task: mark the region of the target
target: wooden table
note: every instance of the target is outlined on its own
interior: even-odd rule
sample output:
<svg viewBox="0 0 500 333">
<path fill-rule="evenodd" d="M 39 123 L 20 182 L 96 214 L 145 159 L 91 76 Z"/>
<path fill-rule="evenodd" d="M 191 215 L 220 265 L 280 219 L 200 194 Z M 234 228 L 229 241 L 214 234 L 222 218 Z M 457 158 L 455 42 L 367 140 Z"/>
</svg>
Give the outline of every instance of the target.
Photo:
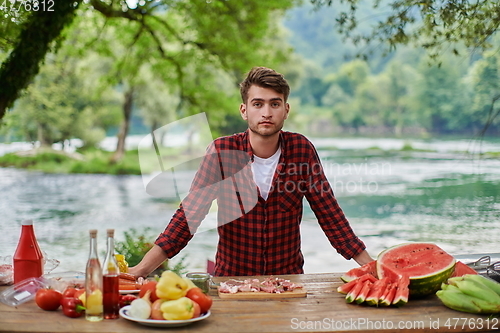
<svg viewBox="0 0 500 333">
<path fill-rule="evenodd" d="M 341 284 L 340 273 L 289 275 L 281 277 L 303 284 L 308 293 L 306 298 L 295 298 L 276 300 L 221 300 L 212 289 L 213 298 L 212 315 L 204 320 L 181 328 L 155 328 L 143 326 L 122 318 L 94 323 L 86 321 L 83 317 L 74 319 L 65 317 L 60 309 L 56 312 L 42 311 L 33 301 L 23 304 L 16 308 L 0 303 L 0 331 L 17 332 L 143 332 L 154 331 L 175 332 L 308 332 L 328 332 L 333 331 L 356 332 L 376 331 L 381 332 L 451 332 L 492 331 L 500 329 L 500 319 L 479 315 L 473 315 L 451 310 L 442 305 L 437 297 L 433 296 L 419 300 L 412 300 L 402 308 L 384 307 L 376 308 L 345 303 L 344 295 L 337 293 L 336 288 Z M 217 277 L 215 281 L 226 280 Z M 482 329 L 477 328 L 482 324 Z"/>
</svg>

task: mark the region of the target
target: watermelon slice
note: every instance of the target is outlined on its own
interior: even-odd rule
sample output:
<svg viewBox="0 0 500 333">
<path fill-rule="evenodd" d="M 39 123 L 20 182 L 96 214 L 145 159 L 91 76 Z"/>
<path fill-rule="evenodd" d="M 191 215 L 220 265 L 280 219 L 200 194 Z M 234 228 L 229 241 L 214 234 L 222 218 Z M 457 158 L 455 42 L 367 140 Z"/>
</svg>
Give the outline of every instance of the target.
<svg viewBox="0 0 500 333">
<path fill-rule="evenodd" d="M 371 281 L 367 280 L 363 283 L 363 287 L 358 295 L 356 296 L 355 301 L 358 304 L 360 304 L 364 302 L 373 284 Z"/>
<path fill-rule="evenodd" d="M 402 306 L 406 304 L 407 304 L 409 296 L 409 284 L 410 282 L 408 277 L 403 275 L 399 280 L 397 284 L 395 295 L 392 304 L 398 307 Z"/>
<path fill-rule="evenodd" d="M 389 248 L 380 253 L 376 261 L 377 275 L 381 278 L 388 276 L 393 278 L 395 274 L 408 277 L 410 281 L 409 288 L 409 295 L 412 297 L 421 297 L 433 294 L 440 289 L 441 283 L 448 279 L 454 271 L 455 267 L 455 259 L 435 244 L 429 243 L 406 243 Z"/>
<path fill-rule="evenodd" d="M 383 278 L 379 280 L 378 280 L 374 283 L 373 284 L 368 295 L 367 296 L 365 300 L 367 304 L 371 306 L 375 306 L 378 305 L 380 297 L 383 295 L 389 283 L 389 282 L 388 278 Z"/>
<path fill-rule="evenodd" d="M 366 274 L 362 276 L 342 285 L 337 288 L 337 292 L 344 294 L 348 294 L 355 285 L 359 283 L 362 283 L 367 280 L 371 281 L 373 283 L 378 280 L 370 274 Z"/>
<path fill-rule="evenodd" d="M 457 260 L 453 274 L 452 273 L 451 277 L 465 276 L 463 275 L 469 274 L 473 274 L 477 275 L 478 273 L 477 271 L 463 263 Z"/>
<path fill-rule="evenodd" d="M 345 298 L 347 303 L 352 303 L 356 298 L 361 291 L 364 285 L 364 281 L 363 283 L 359 283 L 359 282 L 355 284 L 355 285 L 349 292 L 346 296 Z"/>
<path fill-rule="evenodd" d="M 350 270 L 344 274 L 341 278 L 344 282 L 349 282 L 368 273 L 372 275 L 376 278 L 377 276 L 376 260 L 373 261 L 360 267 L 357 267 Z"/>
<path fill-rule="evenodd" d="M 387 306 L 391 305 L 394 299 L 395 294 L 397 286 L 396 284 L 392 283 L 390 284 L 389 284 L 381 298 L 379 300 L 379 305 Z"/>
</svg>

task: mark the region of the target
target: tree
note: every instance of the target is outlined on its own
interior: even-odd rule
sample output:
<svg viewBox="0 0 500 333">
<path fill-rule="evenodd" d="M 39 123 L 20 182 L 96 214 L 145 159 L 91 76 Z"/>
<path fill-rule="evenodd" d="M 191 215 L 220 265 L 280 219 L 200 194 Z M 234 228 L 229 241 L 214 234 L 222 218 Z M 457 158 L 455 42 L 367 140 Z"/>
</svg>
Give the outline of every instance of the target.
<svg viewBox="0 0 500 333">
<path fill-rule="evenodd" d="M 123 154 L 130 116 L 136 101 L 136 89 L 141 83 L 141 67 L 150 66 L 157 77 L 168 84 L 168 93 L 177 95 L 180 104 L 175 108 L 178 117 L 188 116 L 194 113 L 216 111 L 211 114 L 211 118 L 223 121 L 225 112 L 221 110 L 231 98 L 235 86 L 241 79 L 243 73 L 258 63 L 270 66 L 284 60 L 289 48 L 272 48 L 272 41 L 278 26 L 280 14 L 292 5 L 293 1 L 267 0 L 230 2 L 223 0 L 205 2 L 196 0 L 186 1 L 141 1 L 134 7 L 124 1 L 109 1 L 91 0 L 91 4 L 105 19 L 102 24 L 105 28 L 100 32 L 100 45 L 96 47 L 115 61 L 116 65 L 108 77 L 123 87 L 125 98 L 123 109 L 123 122 L 120 128 L 116 152 L 112 158 L 113 163 L 118 161 Z"/>
<path fill-rule="evenodd" d="M 122 74 L 133 61 L 128 61 L 139 54 L 136 49 L 148 52 L 134 60 L 146 62 L 169 63 L 168 70 L 162 70 L 163 77 L 168 77 L 170 86 L 176 86 L 181 102 L 186 106 L 196 106 L 198 101 L 190 86 L 193 82 L 189 72 L 196 73 L 196 67 L 191 64 L 210 63 L 212 68 L 221 69 L 232 76 L 233 84 L 254 64 L 274 65 L 289 52 L 289 48 L 277 49 L 267 46 L 277 28 L 281 13 L 292 6 L 296 0 L 228 1 L 223 0 L 201 1 L 146 0 L 137 2 L 121 0 L 91 0 L 83 3 L 79 1 L 54 1 L 57 6 L 52 13 L 38 11 L 28 16 L 25 22 L 20 22 L 15 26 L 2 26 L 14 40 L 12 50 L 0 69 L 0 119 L 37 73 L 44 58 L 56 39 L 61 36 L 64 27 L 70 25 L 80 2 L 83 10 L 90 9 L 100 13 L 105 20 L 94 27 L 96 32 L 92 36 L 98 45 L 102 33 L 114 29 L 118 37 L 123 34 L 123 38 L 117 38 L 126 51 L 121 58 L 116 58 L 118 74 Z M 20 34 L 14 38 L 18 29 Z"/>
<path fill-rule="evenodd" d="M 429 66 L 425 60 L 419 65 L 420 81 L 416 86 L 416 95 L 415 108 L 419 115 L 420 123 L 426 128 L 435 133 L 446 133 L 453 129 L 450 125 L 450 120 L 462 111 L 461 100 L 460 96 L 462 90 L 460 84 L 459 68 L 450 61 L 445 62 L 440 66 Z"/>
<path fill-rule="evenodd" d="M 104 139 L 106 129 L 116 124 L 117 118 L 118 99 L 112 89 L 103 88 L 99 83 L 98 79 L 106 65 L 103 59 L 94 54 L 86 54 L 85 58 L 72 57 L 68 55 L 69 50 L 67 46 L 55 54 L 51 53 L 47 57 L 39 73 L 23 95 L 9 111 L 4 118 L 11 128 L 17 128 L 28 141 L 37 141 L 43 146 L 50 146 L 56 142 L 63 142 L 75 137 L 82 140 L 84 146 L 92 146 Z"/>
<path fill-rule="evenodd" d="M 477 61 L 471 69 L 470 77 L 470 81 L 473 91 L 473 98 L 469 116 L 469 126 L 477 130 L 480 129 L 480 135 L 484 135 L 488 128 L 494 126 L 498 129 L 498 121 L 497 117 L 500 113 L 500 56 L 495 52 L 488 52 L 483 59 Z M 483 122 L 486 118 L 486 123 Z"/>
<path fill-rule="evenodd" d="M 372 0 L 372 7 L 378 13 L 376 22 L 370 32 L 359 32 L 360 23 L 367 20 L 358 14 L 365 3 L 360 0 L 310 0 L 317 8 L 335 5 L 341 8 L 336 18 L 340 33 L 345 37 L 353 41 L 356 45 L 381 43 L 387 45 L 390 52 L 398 46 L 410 44 L 427 49 L 431 57 L 436 58 L 444 50 L 451 48 L 457 55 L 460 51 L 459 45 L 463 45 L 470 50 L 484 50 L 499 47 L 491 43 L 491 39 L 500 29 L 500 3 L 496 0 L 480 0 L 474 1 L 452 0 L 448 1 L 432 0 L 389 0 L 385 1 L 377 0 Z M 389 10 L 389 15 L 383 12 Z"/>
<path fill-rule="evenodd" d="M 73 1 L 54 1 L 50 11 L 39 10 L 37 11 L 33 10 L 25 22 L 21 24 L 19 36 L 13 44 L 13 49 L 7 58 L 2 64 L 0 68 L 0 84 L 2 88 L 0 91 L 0 119 L 3 118 L 7 108 L 10 107 L 19 96 L 21 91 L 27 87 L 31 81 L 38 73 L 40 65 L 53 45 L 53 43 L 62 33 L 64 28 L 72 22 L 76 11 L 82 0 L 77 0 Z M 15 35 L 18 30 L 16 26 L 2 24 L 5 30 L 9 32 L 9 35 Z M 7 14 L 7 19 L 17 19 Z M 31 2 L 25 2 L 30 6 Z M 23 7 L 29 12 L 28 8 Z"/>
</svg>

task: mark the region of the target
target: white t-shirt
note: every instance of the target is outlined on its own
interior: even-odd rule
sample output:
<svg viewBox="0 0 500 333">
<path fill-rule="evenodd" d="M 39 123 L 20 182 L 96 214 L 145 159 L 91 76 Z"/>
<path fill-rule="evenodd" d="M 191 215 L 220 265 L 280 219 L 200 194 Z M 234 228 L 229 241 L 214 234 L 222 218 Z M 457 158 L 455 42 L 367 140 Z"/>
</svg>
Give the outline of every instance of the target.
<svg viewBox="0 0 500 333">
<path fill-rule="evenodd" d="M 253 178 L 260 190 L 261 196 L 266 200 L 267 200 L 271 185 L 272 180 L 281 154 L 281 150 L 279 147 L 278 150 L 270 157 L 266 159 L 254 155 L 254 160 L 251 165 L 253 174 Z"/>
</svg>

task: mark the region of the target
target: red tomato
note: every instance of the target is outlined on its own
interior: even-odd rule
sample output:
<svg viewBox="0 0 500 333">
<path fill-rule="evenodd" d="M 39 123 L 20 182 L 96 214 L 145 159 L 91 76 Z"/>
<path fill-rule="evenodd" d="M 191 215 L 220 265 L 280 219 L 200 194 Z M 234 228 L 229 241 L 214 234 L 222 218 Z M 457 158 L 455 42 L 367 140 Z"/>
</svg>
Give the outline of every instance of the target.
<svg viewBox="0 0 500 333">
<path fill-rule="evenodd" d="M 58 309 L 60 305 L 60 302 L 63 296 L 60 292 L 54 289 L 47 289 L 43 288 L 38 290 L 35 296 L 35 302 L 41 309 L 49 311 L 54 311 Z"/>
<path fill-rule="evenodd" d="M 81 289 L 76 289 L 76 290 L 73 296 L 75 298 L 79 298 L 85 291 L 85 289 L 83 288 Z"/>
<path fill-rule="evenodd" d="M 213 302 L 210 296 L 207 295 L 203 293 L 201 289 L 197 287 L 188 290 L 186 297 L 187 297 L 199 304 L 200 308 L 202 314 L 206 313 L 211 307 Z"/>
<path fill-rule="evenodd" d="M 139 294 L 139 298 L 141 298 L 145 295 L 148 290 L 151 290 L 150 299 L 150 300 L 152 303 L 156 301 L 156 300 L 160 298 L 156 295 L 156 289 L 157 281 L 149 281 L 141 286 Z"/>
<path fill-rule="evenodd" d="M 80 289 L 75 287 L 67 287 L 63 292 L 63 297 L 76 298 L 75 295 L 75 294 L 77 291 L 81 294 L 82 293 L 78 291 L 82 289 Z"/>
</svg>

